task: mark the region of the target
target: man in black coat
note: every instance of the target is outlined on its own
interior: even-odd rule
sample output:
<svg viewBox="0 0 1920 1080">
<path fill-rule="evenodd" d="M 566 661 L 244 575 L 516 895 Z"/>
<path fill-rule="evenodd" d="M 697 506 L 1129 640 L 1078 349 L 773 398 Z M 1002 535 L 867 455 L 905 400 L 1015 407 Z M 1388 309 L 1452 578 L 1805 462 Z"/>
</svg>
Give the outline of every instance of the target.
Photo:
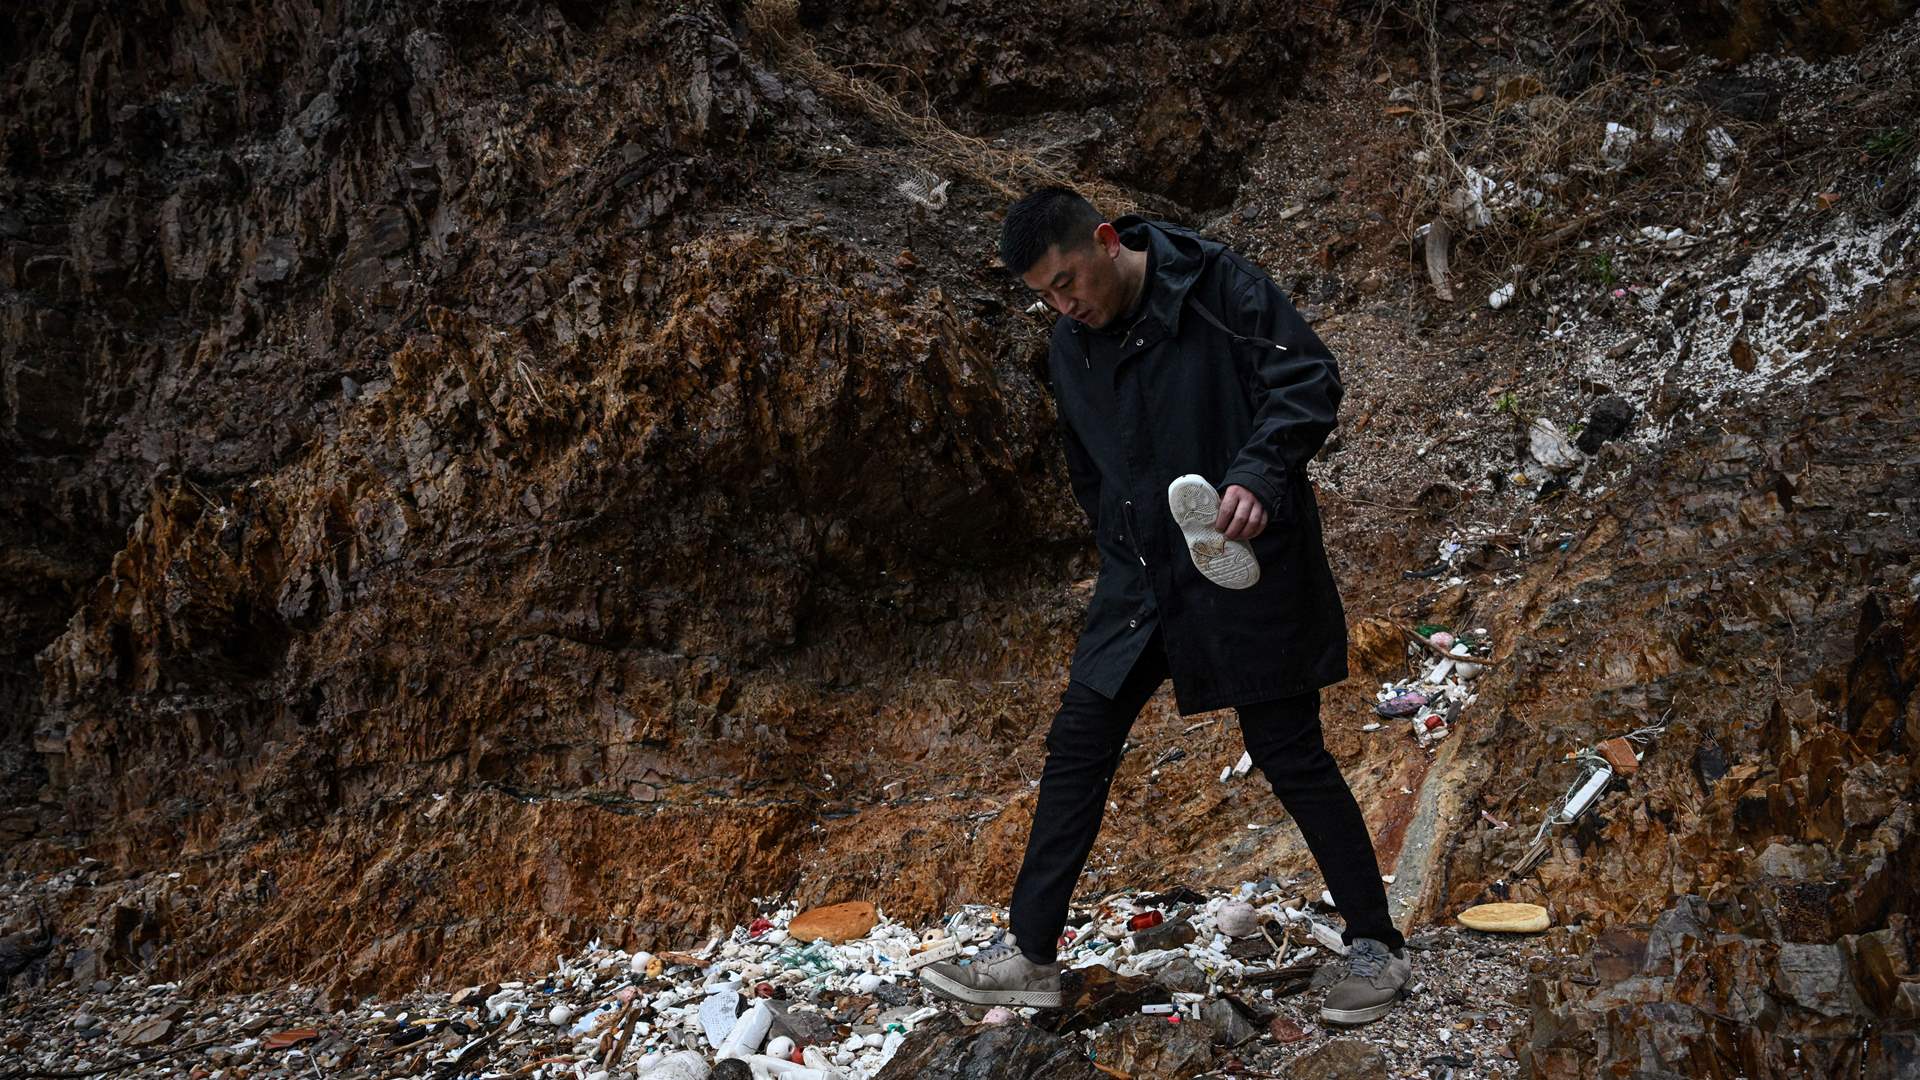
<svg viewBox="0 0 1920 1080">
<path fill-rule="evenodd" d="M 1011 904 L 1011 931 L 965 964 L 930 964 L 921 978 L 937 994 L 976 1004 L 1056 1006 L 1060 1003 L 1058 947 L 1072 892 L 1097 834 L 1127 734 L 1147 700 L 1169 677 L 1182 714 L 1235 707 L 1247 749 L 1305 838 L 1347 923 L 1348 976 L 1330 990 L 1321 1015 L 1331 1023 L 1364 1023 L 1389 1012 L 1411 978 L 1402 938 L 1391 921 L 1372 843 L 1354 798 L 1322 740 L 1318 690 L 1347 677 L 1345 623 L 1305 467 L 1333 428 L 1342 391 L 1334 359 L 1272 281 L 1243 257 L 1182 227 L 1132 216 L 1110 222 L 1071 190 L 1046 188 L 1011 206 L 1001 234 L 1001 260 L 1057 312 L 1048 365 L 1074 494 L 1090 520 L 1102 567 L 1048 744 L 1032 829 Z"/>
</svg>

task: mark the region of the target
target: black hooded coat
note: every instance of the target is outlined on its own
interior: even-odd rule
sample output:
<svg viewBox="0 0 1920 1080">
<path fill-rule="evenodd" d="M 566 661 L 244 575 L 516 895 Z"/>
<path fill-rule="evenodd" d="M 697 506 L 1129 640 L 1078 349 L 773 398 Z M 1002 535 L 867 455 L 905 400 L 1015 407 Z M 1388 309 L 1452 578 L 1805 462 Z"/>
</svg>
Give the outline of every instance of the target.
<svg viewBox="0 0 1920 1080">
<path fill-rule="evenodd" d="M 1179 709 L 1184 715 L 1296 695 L 1340 681 L 1347 675 L 1345 619 L 1324 548 L 1319 512 L 1304 470 L 1334 426 L 1342 389 L 1331 354 L 1266 274 L 1226 247 L 1176 225 L 1129 216 L 1114 222 L 1124 244 L 1148 254 L 1147 284 L 1136 310 L 1099 330 L 1060 316 L 1050 342 L 1049 369 L 1075 497 L 1091 520 L 1101 558 L 1100 574 L 1072 663 L 1072 679 L 1112 698 L 1157 625 L 1161 629 Z M 1262 570 L 1256 586 L 1238 591 L 1211 584 L 1195 568 L 1170 509 L 1166 490 L 1175 477 L 1198 473 L 1221 491 L 1237 483 L 1258 497 L 1270 517 L 1265 531 L 1249 542 Z"/>
</svg>

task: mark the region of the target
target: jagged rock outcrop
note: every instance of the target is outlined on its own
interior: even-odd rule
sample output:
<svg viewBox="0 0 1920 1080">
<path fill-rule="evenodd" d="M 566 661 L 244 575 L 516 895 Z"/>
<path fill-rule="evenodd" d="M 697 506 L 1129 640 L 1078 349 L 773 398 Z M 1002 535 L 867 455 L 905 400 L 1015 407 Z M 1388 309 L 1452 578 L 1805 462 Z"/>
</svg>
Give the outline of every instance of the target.
<svg viewBox="0 0 1920 1080">
<path fill-rule="evenodd" d="M 1446 454 L 1468 428 L 1522 424 L 1487 371 L 1516 346 L 1429 305 L 1404 277 L 1397 164 L 1415 150 L 1373 68 L 1418 77 L 1426 43 L 1372 39 L 1333 13 L 1151 3 L 1127 10 L 976 5 L 317 3 L 294 5 L 30 4 L 0 52 L 0 449 L 0 837 L 8 870 L 90 862 L 45 942 L 69 977 L 141 970 L 227 986 L 296 979 L 336 996 L 529 967 L 589 938 L 650 947 L 697 944 L 765 898 L 869 899 L 908 919 L 1006 895 L 1031 807 L 1029 777 L 1094 567 L 1063 479 L 1038 362 L 1045 327 L 992 262 L 993 217 L 1009 187 L 1057 169 L 1249 237 L 1307 307 L 1346 358 L 1354 406 L 1328 476 L 1367 455 L 1416 463 L 1418 486 L 1330 499 L 1325 515 L 1355 620 L 1355 671 L 1390 675 L 1409 620 L 1490 626 L 1502 662 L 1437 757 L 1359 732 L 1372 696 L 1364 678 L 1327 693 L 1328 737 L 1356 780 L 1388 864 L 1407 845 L 1413 922 L 1502 895 L 1545 902 L 1590 950 L 1578 979 L 1543 971 L 1525 1055 L 1535 1073 L 1787 1069 L 1790 1042 L 1827 1065 L 1870 1069 L 1911 1060 L 1919 629 L 1912 602 L 1920 431 L 1899 407 L 1918 380 L 1907 203 L 1889 199 L 1873 258 L 1891 280 L 1804 344 L 1825 374 L 1716 411 L 1670 386 L 1621 439 L 1589 441 L 1606 489 L 1523 505 Z M 1115 783 L 1116 818 L 1089 886 L 1292 874 L 1306 862 L 1264 794 L 1214 777 L 1239 751 L 1226 727 L 1189 728 L 1155 705 Z M 1541 810 L 1569 781 L 1564 752 L 1661 718 L 1671 722 L 1645 762 L 1523 880 L 1507 880 Z M 1456 581 L 1412 576 L 1459 519 L 1507 513 L 1515 529 Z M 1777 87 L 1727 83 L 1716 110 L 1777 107 Z M 1431 845 L 1408 844 L 1418 790 L 1439 790 Z M 1788 277 L 1751 304 L 1829 304 Z M 1546 51 L 1546 30 L 1500 22 L 1488 34 Z M 941 202 L 900 193 L 929 175 L 958 181 Z M 1448 106 L 1502 96 L 1457 74 Z M 1717 318 L 1722 297 L 1696 295 L 1688 317 Z M 1067 1052 L 1026 1033 L 1038 1062 Z"/>
<path fill-rule="evenodd" d="M 1915 749 L 1920 746 L 1920 615 L 1910 582 L 1915 544 L 1903 507 L 1915 506 L 1920 428 L 1905 418 L 1887 423 L 1870 404 L 1920 376 L 1920 355 L 1909 337 L 1870 364 L 1844 366 L 1820 383 L 1799 414 L 1760 411 L 1716 418 L 1675 445 L 1645 496 L 1622 493 L 1569 548 L 1559 572 L 1519 599 L 1534 629 L 1513 651 L 1501 718 L 1459 749 L 1478 806 L 1529 828 L 1497 830 L 1483 817 L 1453 834 L 1445 871 L 1451 908 L 1502 895 L 1547 904 L 1558 922 L 1580 924 L 1580 980 L 1545 978 L 1535 984 L 1531 1076 L 1589 1076 L 1592 1069 L 1696 1075 L 1899 1074 L 1920 1054 L 1911 941 L 1920 852 Z M 1528 878 L 1507 880 L 1544 802 L 1570 782 L 1573 771 L 1540 749 L 1579 745 L 1665 717 L 1670 725 L 1634 775 L 1555 841 L 1555 852 Z M 1581 614 L 1590 605 L 1615 613 L 1603 626 Z M 1686 488 L 1679 501 L 1651 493 Z"/>
<path fill-rule="evenodd" d="M 24 14 L 7 83 L 4 366 L 10 578 L 2 616 L 16 630 L 6 684 L 10 808 L 0 821 L 25 852 L 65 836 L 118 866 L 220 865 L 128 891 L 125 905 L 172 943 L 166 959 L 217 979 L 291 967 L 361 991 L 428 963 L 534 954 L 595 924 L 614 936 L 689 936 L 795 884 L 821 831 L 866 833 L 823 889 L 866 889 L 898 911 L 935 908 L 972 877 L 1002 889 L 1012 855 L 975 867 L 953 854 L 980 826 L 919 822 L 902 792 L 867 820 L 840 825 L 878 760 L 915 761 L 940 745 L 936 774 L 1032 728 L 1056 682 L 1079 614 L 1070 583 L 1089 574 L 1031 351 L 982 319 L 1009 311 L 976 225 L 919 209 L 893 191 L 896 168 L 814 180 L 820 154 L 873 120 L 830 111 L 731 10 L 318 3 L 310 8 L 224 7 L 174 19 L 158 8 L 37 7 Z M 503 905 L 536 923 L 507 945 L 494 923 Z M 227 949 L 243 924 L 256 947 Z"/>
</svg>

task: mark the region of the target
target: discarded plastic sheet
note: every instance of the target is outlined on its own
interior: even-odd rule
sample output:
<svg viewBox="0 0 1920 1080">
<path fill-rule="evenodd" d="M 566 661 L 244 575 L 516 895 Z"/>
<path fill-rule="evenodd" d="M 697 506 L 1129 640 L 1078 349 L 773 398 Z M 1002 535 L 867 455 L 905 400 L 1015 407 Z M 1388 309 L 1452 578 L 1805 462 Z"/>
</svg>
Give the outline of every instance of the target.
<svg viewBox="0 0 1920 1080">
<path fill-rule="evenodd" d="M 1544 418 L 1535 418 L 1529 428 L 1529 454 L 1539 464 L 1555 472 L 1564 472 L 1580 466 L 1587 459 L 1556 424 Z"/>
</svg>

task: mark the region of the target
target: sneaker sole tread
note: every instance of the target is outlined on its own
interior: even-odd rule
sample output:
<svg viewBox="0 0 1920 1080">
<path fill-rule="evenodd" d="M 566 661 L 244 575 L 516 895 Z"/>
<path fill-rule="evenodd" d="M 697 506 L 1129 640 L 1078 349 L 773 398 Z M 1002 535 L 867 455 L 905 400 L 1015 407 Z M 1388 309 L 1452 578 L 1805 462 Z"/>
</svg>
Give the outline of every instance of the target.
<svg viewBox="0 0 1920 1080">
<path fill-rule="evenodd" d="M 1228 539 L 1212 526 L 1219 509 L 1219 497 L 1211 485 L 1198 475 L 1189 474 L 1173 480 L 1168 489 L 1169 510 L 1181 531 L 1194 566 L 1207 580 L 1223 588 L 1246 589 L 1257 583 L 1260 576 L 1259 564 L 1247 542 Z"/>
</svg>

